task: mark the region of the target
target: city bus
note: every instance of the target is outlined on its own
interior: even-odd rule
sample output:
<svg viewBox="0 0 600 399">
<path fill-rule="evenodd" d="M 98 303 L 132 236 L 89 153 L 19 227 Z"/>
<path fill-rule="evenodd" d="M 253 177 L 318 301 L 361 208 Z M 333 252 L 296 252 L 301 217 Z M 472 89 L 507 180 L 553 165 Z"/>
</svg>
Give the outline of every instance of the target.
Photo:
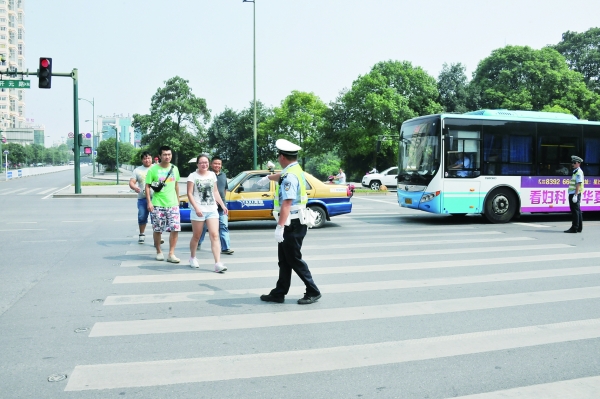
<svg viewBox="0 0 600 399">
<path fill-rule="evenodd" d="M 481 214 L 492 223 L 505 223 L 522 213 L 549 212 L 569 212 L 568 187 L 571 176 L 571 156 L 576 155 L 584 159 L 581 167 L 585 175 L 581 204 L 582 211 L 600 211 L 600 122 L 582 121 L 571 115 L 547 112 L 501 110 L 480 110 L 461 114 L 438 114 L 409 119 L 402 124 L 399 139 L 399 165 L 397 193 L 399 206 L 439 214 L 461 215 Z"/>
</svg>

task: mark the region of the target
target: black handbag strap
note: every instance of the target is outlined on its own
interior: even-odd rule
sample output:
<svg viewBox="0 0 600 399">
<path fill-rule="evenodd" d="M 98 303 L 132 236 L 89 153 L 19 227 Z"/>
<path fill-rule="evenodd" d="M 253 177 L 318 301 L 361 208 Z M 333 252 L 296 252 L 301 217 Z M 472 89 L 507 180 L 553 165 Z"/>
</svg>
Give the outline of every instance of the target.
<svg viewBox="0 0 600 399">
<path fill-rule="evenodd" d="M 174 165 L 171 165 L 171 166 L 170 170 L 165 178 L 164 184 L 166 184 L 168 179 L 172 172 L 174 167 Z"/>
</svg>

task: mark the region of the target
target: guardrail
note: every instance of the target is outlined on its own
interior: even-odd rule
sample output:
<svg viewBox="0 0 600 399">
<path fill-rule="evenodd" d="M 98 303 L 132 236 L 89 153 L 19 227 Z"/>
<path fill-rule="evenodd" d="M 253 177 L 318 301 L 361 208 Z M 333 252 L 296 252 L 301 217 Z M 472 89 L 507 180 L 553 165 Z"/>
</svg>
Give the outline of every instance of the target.
<svg viewBox="0 0 600 399">
<path fill-rule="evenodd" d="M 2 174 L 2 178 L 6 178 L 8 180 L 30 176 L 50 173 L 63 171 L 66 170 L 71 170 L 75 167 L 72 165 L 68 165 L 66 166 L 55 166 L 39 167 L 35 167 L 16 169 L 6 171 Z"/>
</svg>

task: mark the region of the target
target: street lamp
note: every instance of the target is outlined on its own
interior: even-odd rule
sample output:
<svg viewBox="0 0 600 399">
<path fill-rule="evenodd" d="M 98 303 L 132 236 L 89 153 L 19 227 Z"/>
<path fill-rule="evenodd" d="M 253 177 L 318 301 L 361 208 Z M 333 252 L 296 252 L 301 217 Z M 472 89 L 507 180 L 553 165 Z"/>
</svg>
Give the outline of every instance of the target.
<svg viewBox="0 0 600 399">
<path fill-rule="evenodd" d="M 256 90 L 256 25 L 255 0 L 242 0 L 245 2 L 253 3 L 253 89 L 254 107 L 253 130 L 253 169 L 256 170 L 257 168 L 257 113 Z"/>
<path fill-rule="evenodd" d="M 92 141 L 91 139 L 92 145 L 91 144 L 92 152 L 92 159 L 93 173 L 93 177 L 95 177 L 95 163 L 94 148 L 95 128 L 95 108 L 94 97 L 91 101 L 83 98 L 77 98 L 80 100 L 86 101 L 92 105 L 93 113 L 93 118 Z"/>
<path fill-rule="evenodd" d="M 119 185 L 119 159 L 118 161 L 119 155 L 119 138 L 117 126 L 118 125 L 112 124 L 107 125 L 111 127 L 115 130 L 116 146 L 116 168 L 117 180 L 116 184 Z"/>
<path fill-rule="evenodd" d="M 8 168 L 7 157 L 9 153 L 9 151 L 8 150 L 4 150 L 3 153 L 5 156 L 5 179 L 7 182 L 8 178 Z"/>
</svg>

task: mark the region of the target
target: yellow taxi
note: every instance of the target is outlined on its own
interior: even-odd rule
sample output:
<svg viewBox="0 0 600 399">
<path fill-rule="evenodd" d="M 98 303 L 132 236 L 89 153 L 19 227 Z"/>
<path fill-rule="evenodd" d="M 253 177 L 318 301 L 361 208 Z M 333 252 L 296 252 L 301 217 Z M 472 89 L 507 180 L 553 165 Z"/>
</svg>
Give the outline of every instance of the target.
<svg viewBox="0 0 600 399">
<path fill-rule="evenodd" d="M 269 185 L 263 186 L 258 185 L 258 181 L 263 177 L 271 173 L 269 170 L 254 170 L 242 172 L 228 182 L 228 189 L 225 200 L 229 213 L 229 221 L 274 220 L 273 214 L 276 183 L 272 181 Z M 325 184 L 310 174 L 305 172 L 308 201 L 307 206 L 318 214 L 315 228 L 321 227 L 333 216 L 350 213 L 352 209 L 351 198 L 354 192 L 349 186 L 341 184 Z M 190 210 L 187 195 L 181 195 L 180 200 L 180 214 L 182 223 L 190 223 Z"/>
</svg>

